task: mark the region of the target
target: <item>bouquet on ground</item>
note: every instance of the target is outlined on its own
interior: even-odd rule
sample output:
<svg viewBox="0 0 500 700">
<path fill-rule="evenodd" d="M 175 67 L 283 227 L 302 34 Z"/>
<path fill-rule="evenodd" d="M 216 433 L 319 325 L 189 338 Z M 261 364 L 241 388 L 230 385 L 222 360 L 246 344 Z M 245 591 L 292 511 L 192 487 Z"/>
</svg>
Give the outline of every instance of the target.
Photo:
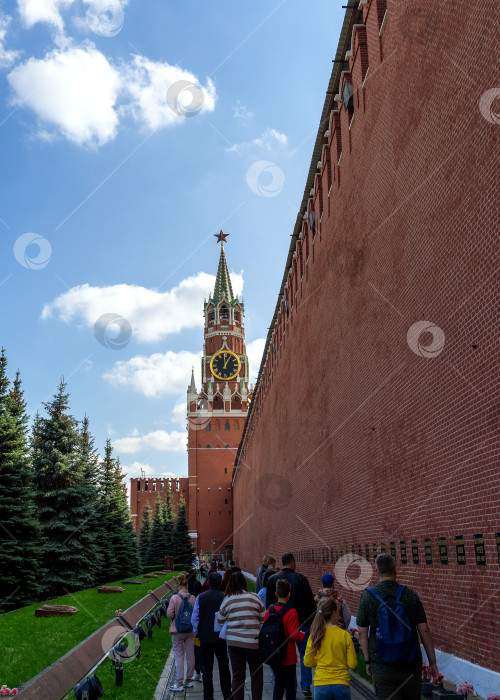
<svg viewBox="0 0 500 700">
<path fill-rule="evenodd" d="M 468 694 L 473 695 L 474 693 L 474 688 L 472 684 L 466 681 L 462 681 L 462 682 L 458 684 L 456 688 L 456 692 L 462 695 L 464 699 L 465 700 L 467 700 Z"/>
</svg>

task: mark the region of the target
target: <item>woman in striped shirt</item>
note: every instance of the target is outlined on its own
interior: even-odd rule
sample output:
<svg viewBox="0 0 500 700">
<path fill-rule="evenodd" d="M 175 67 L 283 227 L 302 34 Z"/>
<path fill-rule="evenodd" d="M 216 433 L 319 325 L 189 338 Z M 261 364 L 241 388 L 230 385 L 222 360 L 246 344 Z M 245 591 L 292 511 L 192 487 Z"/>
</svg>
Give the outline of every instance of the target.
<svg viewBox="0 0 500 700">
<path fill-rule="evenodd" d="M 234 572 L 229 580 L 225 596 L 218 615 L 218 622 L 221 626 L 227 622 L 227 632 L 226 636 L 232 672 L 232 700 L 244 700 L 244 687 L 247 663 L 251 676 L 251 686 L 252 700 L 261 700 L 263 687 L 263 671 L 259 656 L 259 650 L 258 637 L 265 613 L 265 608 L 260 598 L 254 593 L 248 592 L 246 577 L 240 572 Z"/>
</svg>

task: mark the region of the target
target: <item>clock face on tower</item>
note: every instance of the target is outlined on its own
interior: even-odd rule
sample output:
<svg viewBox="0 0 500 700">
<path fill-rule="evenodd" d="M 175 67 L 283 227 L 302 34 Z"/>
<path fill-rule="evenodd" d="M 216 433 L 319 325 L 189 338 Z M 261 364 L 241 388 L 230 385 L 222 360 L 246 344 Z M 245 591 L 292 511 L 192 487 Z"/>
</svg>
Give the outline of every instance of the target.
<svg viewBox="0 0 500 700">
<path fill-rule="evenodd" d="M 210 365 L 211 372 L 216 379 L 225 380 L 230 380 L 236 377 L 240 373 L 241 363 L 239 357 L 233 352 L 225 350 L 221 350 L 214 354 L 211 360 Z"/>
</svg>

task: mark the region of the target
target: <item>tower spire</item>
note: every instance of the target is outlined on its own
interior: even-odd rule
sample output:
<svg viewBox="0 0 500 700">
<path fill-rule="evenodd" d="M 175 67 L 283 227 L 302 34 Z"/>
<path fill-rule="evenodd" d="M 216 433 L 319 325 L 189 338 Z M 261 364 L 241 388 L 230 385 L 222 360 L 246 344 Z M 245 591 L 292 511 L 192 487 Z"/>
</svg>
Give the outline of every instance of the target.
<svg viewBox="0 0 500 700">
<path fill-rule="evenodd" d="M 224 243 L 229 235 L 230 234 L 224 234 L 221 229 L 220 234 L 214 234 L 218 240 L 216 241 L 221 243 L 221 249 L 217 274 L 215 284 L 213 300 L 216 305 L 224 296 L 228 302 L 232 302 L 234 298 L 231 281 L 224 252 Z"/>
<path fill-rule="evenodd" d="M 197 391 L 195 383 L 194 372 L 194 365 L 192 368 L 191 382 L 188 388 L 188 393 L 193 394 L 197 394 Z"/>
</svg>

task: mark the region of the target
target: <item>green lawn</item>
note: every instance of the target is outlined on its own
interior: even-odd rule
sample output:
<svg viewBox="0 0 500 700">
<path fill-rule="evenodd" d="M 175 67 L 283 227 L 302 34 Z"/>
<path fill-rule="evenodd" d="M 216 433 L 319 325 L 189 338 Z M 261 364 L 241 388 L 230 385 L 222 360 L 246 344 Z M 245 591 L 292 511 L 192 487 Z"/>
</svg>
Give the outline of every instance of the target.
<svg viewBox="0 0 500 700">
<path fill-rule="evenodd" d="M 120 688 L 115 685 L 115 673 L 113 664 L 108 658 L 95 673 L 101 682 L 107 700 L 152 700 L 162 671 L 171 648 L 171 638 L 169 632 L 170 621 L 163 617 L 161 629 L 153 628 L 153 640 L 145 639 L 141 641 L 141 657 L 123 665 L 123 684 Z M 72 691 L 65 697 L 69 700 L 74 700 L 75 696 Z"/>
<path fill-rule="evenodd" d="M 246 577 L 247 583 L 248 591 L 255 592 L 255 582 L 247 577 L 247 579 Z"/>
<path fill-rule="evenodd" d="M 124 611 L 147 594 L 148 590 L 157 588 L 165 580 L 172 578 L 174 574 L 170 573 L 139 585 L 124 585 L 124 593 L 108 594 L 99 594 L 95 588 L 63 596 L 46 602 L 53 604 L 75 605 L 80 611 L 71 617 L 35 618 L 34 612 L 42 603 L 30 606 L 0 617 L 0 635 L 1 663 L 0 684 L 5 684 L 10 687 L 18 687 L 55 661 L 109 621 L 114 618 L 116 609 L 120 608 Z M 170 638 L 164 621 L 161 630 L 154 629 L 152 642 L 146 639 L 142 644 L 146 653 L 148 643 L 156 649 L 155 636 L 162 645 L 163 664 L 170 647 Z M 144 659 L 127 664 L 124 671 L 126 675 L 129 666 L 144 664 L 146 676 L 150 659 L 145 653 Z M 121 581 L 114 581 L 107 585 L 121 585 Z"/>
<path fill-rule="evenodd" d="M 363 656 L 361 652 L 358 652 L 357 655 L 358 660 L 358 664 L 354 672 L 362 678 L 366 680 L 372 684 L 372 677 L 366 673 L 366 664 Z"/>
</svg>

